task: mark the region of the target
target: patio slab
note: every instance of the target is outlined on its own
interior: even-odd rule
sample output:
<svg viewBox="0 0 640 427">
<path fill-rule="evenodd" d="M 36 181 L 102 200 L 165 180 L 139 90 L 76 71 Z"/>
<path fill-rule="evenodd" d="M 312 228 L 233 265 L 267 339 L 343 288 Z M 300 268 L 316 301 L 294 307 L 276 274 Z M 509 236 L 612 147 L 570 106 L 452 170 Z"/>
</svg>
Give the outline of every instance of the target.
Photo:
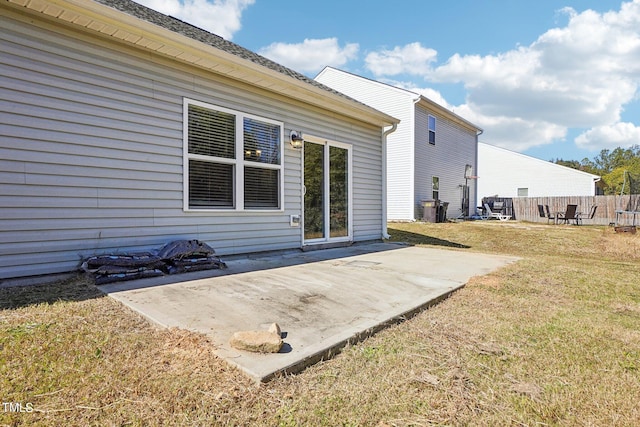
<svg viewBox="0 0 640 427">
<path fill-rule="evenodd" d="M 483 275 L 518 259 L 511 257 L 384 243 L 373 243 L 309 252 L 294 251 L 225 259 L 227 269 L 139 280 L 100 286 L 101 290 L 156 323 L 165 327 L 178 327 L 207 334 L 216 347 L 216 354 L 258 381 L 266 381 L 281 373 L 295 373 L 320 360 L 331 357 L 348 343 L 364 339 L 384 327 L 410 316 L 448 296 L 474 276 Z M 275 321 L 281 326 L 285 344 L 279 354 L 259 354 L 236 350 L 229 345 L 229 340 L 235 331 L 267 329 Z"/>
</svg>

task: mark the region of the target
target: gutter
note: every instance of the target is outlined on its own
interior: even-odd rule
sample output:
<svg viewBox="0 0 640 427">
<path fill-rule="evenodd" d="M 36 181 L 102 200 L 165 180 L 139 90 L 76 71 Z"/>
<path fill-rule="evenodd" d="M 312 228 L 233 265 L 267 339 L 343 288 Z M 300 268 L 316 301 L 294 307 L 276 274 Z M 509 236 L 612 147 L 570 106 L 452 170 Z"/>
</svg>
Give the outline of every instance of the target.
<svg viewBox="0 0 640 427">
<path fill-rule="evenodd" d="M 267 59 L 262 58 L 283 69 L 277 70 L 242 56 L 242 52 L 233 53 L 195 37 L 190 36 L 155 21 L 154 16 L 175 25 L 174 18 L 156 11 L 150 11 L 150 16 L 142 17 L 130 10 L 121 10 L 116 3 L 110 3 L 103 0 L 90 1 L 84 0 L 5 0 L 13 9 L 21 14 L 28 13 L 42 17 L 45 22 L 57 21 L 66 26 L 72 26 L 83 33 L 96 34 L 120 44 L 138 49 L 179 62 L 292 99 L 302 103 L 326 109 L 363 122 L 383 127 L 392 124 L 394 118 L 336 92 L 315 85 L 308 81 L 295 77 L 298 73 Z M 196 27 L 195 32 L 214 37 L 218 36 Z M 258 58 L 258 54 L 236 45 L 240 50 Z"/>
<path fill-rule="evenodd" d="M 395 122 L 391 126 L 391 128 L 383 132 L 382 137 L 382 239 L 389 239 L 390 237 L 387 231 L 387 153 L 387 139 L 388 135 L 396 131 L 399 123 Z"/>
</svg>

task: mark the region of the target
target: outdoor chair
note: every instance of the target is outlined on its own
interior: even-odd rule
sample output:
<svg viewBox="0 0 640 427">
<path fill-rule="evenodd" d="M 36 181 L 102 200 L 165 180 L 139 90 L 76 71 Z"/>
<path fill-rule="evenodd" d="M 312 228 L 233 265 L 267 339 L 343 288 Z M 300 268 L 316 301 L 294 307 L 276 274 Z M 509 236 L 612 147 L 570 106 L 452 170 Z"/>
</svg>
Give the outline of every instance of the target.
<svg viewBox="0 0 640 427">
<path fill-rule="evenodd" d="M 495 212 L 494 213 L 486 202 L 484 205 L 486 212 L 486 216 L 490 219 L 494 218 L 499 220 L 501 221 L 505 221 L 511 219 L 511 215 L 506 215 L 501 213 Z"/>
<path fill-rule="evenodd" d="M 539 215 L 541 218 L 545 218 L 546 217 L 544 207 L 543 205 L 537 205 L 538 209 Z"/>
<path fill-rule="evenodd" d="M 565 212 L 563 213 L 559 212 L 556 217 L 557 222 L 563 221 L 566 225 L 567 224 L 571 221 L 576 221 L 576 226 L 577 224 L 577 216 L 576 218 L 577 205 L 573 204 L 568 204 Z"/>
<path fill-rule="evenodd" d="M 473 220 L 487 220 L 488 218 L 488 216 L 483 212 L 483 208 L 482 207 L 478 207 L 477 206 L 475 215 L 471 216 L 470 218 Z"/>
<path fill-rule="evenodd" d="M 588 219 L 591 220 L 594 218 L 597 207 L 597 205 L 593 205 L 590 209 L 589 214 L 585 217 L 582 216 L 584 215 L 580 212 L 576 213 L 576 225 L 580 225 L 582 224 L 584 219 Z"/>
<path fill-rule="evenodd" d="M 547 216 L 548 224 L 552 221 L 553 221 L 555 225 L 557 222 L 557 215 L 554 213 L 552 214 L 548 205 L 545 205 L 545 208 Z"/>
</svg>

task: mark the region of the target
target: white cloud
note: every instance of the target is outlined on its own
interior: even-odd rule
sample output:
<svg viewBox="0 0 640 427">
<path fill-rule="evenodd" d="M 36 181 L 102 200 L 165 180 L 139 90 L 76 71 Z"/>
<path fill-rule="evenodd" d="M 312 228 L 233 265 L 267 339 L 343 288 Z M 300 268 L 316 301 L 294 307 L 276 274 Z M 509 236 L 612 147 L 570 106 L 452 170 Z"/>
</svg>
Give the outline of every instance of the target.
<svg viewBox="0 0 640 427">
<path fill-rule="evenodd" d="M 575 141 L 578 146 L 587 149 L 597 149 L 622 147 L 627 148 L 637 144 L 640 145 L 640 127 L 628 122 L 622 122 L 609 126 L 602 126 L 591 129 L 578 136 Z"/>
<path fill-rule="evenodd" d="M 233 36 L 241 27 L 241 16 L 244 9 L 253 4 L 256 0 L 141 0 L 135 0 L 146 6 L 165 14 L 173 16 L 218 35 L 226 39 L 231 40 Z"/>
<path fill-rule="evenodd" d="M 531 147 L 530 141 L 542 141 L 561 140 L 565 138 L 567 134 L 567 128 L 552 122 L 542 121 L 533 121 L 507 115 L 483 115 L 478 108 L 468 104 L 464 104 L 453 108 L 454 112 L 469 121 L 482 127 L 485 132 L 481 139 L 488 143 L 510 149 L 516 151 L 523 151 Z"/>
<path fill-rule="evenodd" d="M 449 104 L 442 94 L 438 91 L 432 88 L 428 88 L 418 87 L 412 82 L 399 81 L 388 79 L 379 79 L 380 82 L 396 87 L 404 89 L 421 95 L 425 97 L 450 110 L 454 108 L 451 104 Z"/>
<path fill-rule="evenodd" d="M 568 22 L 564 27 L 551 29 L 543 34 L 532 44 L 494 55 L 452 55 L 443 65 L 435 66 L 435 50 L 417 59 L 403 53 L 413 50 L 430 51 L 415 43 L 369 55 L 368 68 L 377 75 L 394 76 L 401 73 L 422 75 L 429 83 L 462 83 L 467 91 L 466 104 L 455 108 L 457 113 L 485 129 L 485 138 L 493 143 L 521 150 L 563 139 L 569 129 L 593 129 L 582 134 L 575 142 L 582 147 L 594 148 L 625 143 L 639 129 L 630 123 L 620 123 L 624 106 L 638 99 L 640 84 L 640 0 L 634 0 L 622 4 L 620 10 L 600 13 L 590 10 L 579 13 L 569 7 L 560 11 L 568 16 Z"/>
<path fill-rule="evenodd" d="M 306 72 L 311 73 L 318 72 L 326 66 L 340 67 L 356 57 L 359 49 L 359 45 L 355 43 L 346 44 L 344 47 L 340 47 L 337 38 L 326 38 L 324 39 L 306 39 L 301 43 L 294 44 L 280 43 L 274 43 L 260 50 L 260 54 L 274 61 L 300 72 Z"/>
<path fill-rule="evenodd" d="M 392 50 L 383 50 L 379 52 L 372 52 L 367 55 L 365 59 L 366 67 L 377 76 L 384 75 L 388 76 L 402 74 L 411 74 L 418 75 L 426 73 L 429 69 L 431 63 L 437 59 L 437 53 L 434 49 L 422 47 L 420 43 L 416 42 L 400 47 L 396 47 Z"/>
</svg>

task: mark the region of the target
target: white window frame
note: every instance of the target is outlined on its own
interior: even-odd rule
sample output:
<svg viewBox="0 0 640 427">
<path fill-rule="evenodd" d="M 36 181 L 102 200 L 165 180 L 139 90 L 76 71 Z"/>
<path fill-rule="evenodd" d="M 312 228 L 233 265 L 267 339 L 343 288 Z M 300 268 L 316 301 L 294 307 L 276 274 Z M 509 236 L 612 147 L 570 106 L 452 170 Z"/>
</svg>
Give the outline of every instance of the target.
<svg viewBox="0 0 640 427">
<path fill-rule="evenodd" d="M 437 200 L 439 200 L 439 196 L 440 190 L 439 191 L 440 183 L 439 176 L 432 176 L 432 182 L 431 186 L 432 190 L 432 199 Z M 435 188 L 436 181 L 437 183 L 437 189 L 433 189 Z M 438 197 L 435 197 L 435 193 L 437 193 Z"/>
<path fill-rule="evenodd" d="M 188 212 L 247 212 L 253 214 L 267 212 L 284 212 L 284 123 L 282 122 L 200 101 L 184 98 L 183 103 L 183 211 Z M 207 156 L 189 153 L 188 142 L 189 105 L 195 105 L 200 107 L 235 115 L 235 159 Z M 233 178 L 234 194 L 234 206 L 227 208 L 190 208 L 189 203 L 189 163 L 191 159 L 235 165 Z M 266 163 L 248 161 L 244 159 L 244 118 L 251 119 L 279 126 L 280 130 L 279 164 L 275 165 Z M 244 170 L 245 166 L 249 167 L 279 170 L 278 191 L 278 208 L 261 209 L 257 208 L 244 208 Z"/>
<path fill-rule="evenodd" d="M 437 118 L 434 116 L 429 114 L 428 116 L 427 125 L 428 130 L 427 135 L 427 142 L 431 145 L 436 145 L 436 136 Z M 434 139 L 432 143 L 430 140 L 430 133 L 433 132 L 434 136 Z M 431 119 L 431 118 L 433 118 L 433 124 L 434 122 L 433 130 L 430 125 Z"/>
<path fill-rule="evenodd" d="M 339 237 L 330 237 L 330 206 L 328 202 L 323 204 L 324 227 L 328 234 L 324 238 L 310 239 L 304 239 L 304 225 L 302 228 L 302 246 L 331 242 L 340 242 L 353 241 L 353 146 L 352 144 L 335 141 L 310 135 L 304 134 L 304 138 L 305 142 L 314 143 L 323 146 L 324 152 L 324 161 L 323 172 L 327 178 L 330 170 L 330 158 L 329 151 L 331 146 L 347 150 L 348 174 L 348 180 L 347 184 L 348 192 L 348 235 Z M 324 179 L 324 193 L 328 198 L 330 193 L 330 179 Z M 302 181 L 304 184 L 304 157 L 302 157 Z M 304 189 L 303 187 L 302 202 L 302 210 L 304 213 Z"/>
</svg>

